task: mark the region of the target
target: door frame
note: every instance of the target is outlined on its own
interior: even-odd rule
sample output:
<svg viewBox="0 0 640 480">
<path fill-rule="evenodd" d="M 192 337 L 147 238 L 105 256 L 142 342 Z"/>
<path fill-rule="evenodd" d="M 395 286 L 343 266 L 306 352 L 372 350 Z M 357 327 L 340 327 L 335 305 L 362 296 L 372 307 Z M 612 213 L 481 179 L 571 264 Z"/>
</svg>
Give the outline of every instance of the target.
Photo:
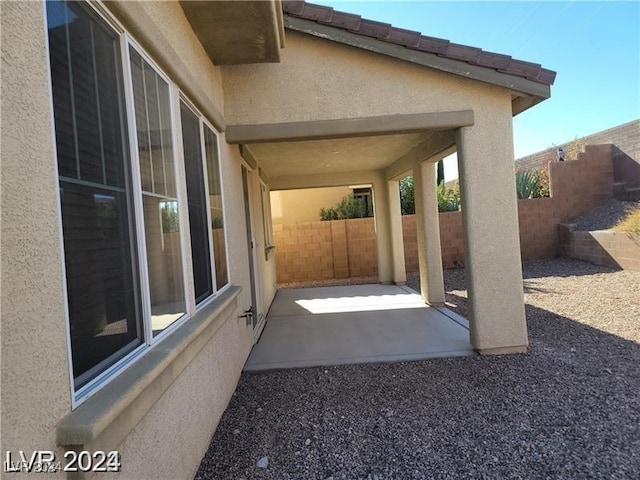
<svg viewBox="0 0 640 480">
<path fill-rule="evenodd" d="M 266 316 L 263 310 L 263 294 L 260 281 L 261 277 L 261 272 L 259 256 L 259 244 L 256 239 L 256 212 L 255 208 L 257 204 L 255 197 L 255 189 L 254 189 L 257 172 L 253 169 L 244 161 L 241 162 L 242 174 L 243 195 L 245 214 L 245 219 L 247 234 L 247 245 L 249 266 L 251 297 L 253 312 L 252 324 L 254 336 L 254 342 L 256 344 L 266 323 Z"/>
</svg>

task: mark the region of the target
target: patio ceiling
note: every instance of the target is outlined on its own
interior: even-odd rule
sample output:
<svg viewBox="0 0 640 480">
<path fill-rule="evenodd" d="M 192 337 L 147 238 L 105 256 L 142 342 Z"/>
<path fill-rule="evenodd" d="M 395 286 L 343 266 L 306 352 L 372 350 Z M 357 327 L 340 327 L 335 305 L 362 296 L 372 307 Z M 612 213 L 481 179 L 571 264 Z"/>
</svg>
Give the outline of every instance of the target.
<svg viewBox="0 0 640 480">
<path fill-rule="evenodd" d="M 384 169 L 431 137 L 432 132 L 419 133 L 316 140 L 251 144 L 247 145 L 251 153 L 269 178 L 285 176 L 311 175 L 365 171 Z"/>
</svg>

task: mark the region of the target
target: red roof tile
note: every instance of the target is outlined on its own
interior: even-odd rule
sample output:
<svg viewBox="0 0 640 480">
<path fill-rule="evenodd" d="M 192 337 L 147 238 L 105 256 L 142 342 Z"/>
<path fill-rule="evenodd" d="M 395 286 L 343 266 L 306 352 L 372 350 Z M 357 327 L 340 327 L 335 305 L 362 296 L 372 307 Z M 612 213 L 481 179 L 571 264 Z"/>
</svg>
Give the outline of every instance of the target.
<svg viewBox="0 0 640 480">
<path fill-rule="evenodd" d="M 357 30 L 351 30 L 354 32 L 363 35 L 380 39 L 386 39 L 392 26 L 389 24 L 366 19 L 361 19 L 360 25 Z"/>
<path fill-rule="evenodd" d="M 496 70 L 503 73 L 528 79 L 546 85 L 552 85 L 555 79 L 556 73 L 543 68 L 538 64 L 514 59 L 510 56 L 484 51 L 479 48 L 452 43 L 447 40 L 422 35 L 418 32 L 395 27 L 390 24 L 361 18 L 360 16 L 335 10 L 330 7 L 321 6 L 297 0 L 283 0 L 283 13 L 296 17 L 317 22 L 325 25 L 350 31 L 357 34 L 375 38 L 381 41 L 404 46 L 409 49 L 435 54 L 447 58 Z"/>
</svg>

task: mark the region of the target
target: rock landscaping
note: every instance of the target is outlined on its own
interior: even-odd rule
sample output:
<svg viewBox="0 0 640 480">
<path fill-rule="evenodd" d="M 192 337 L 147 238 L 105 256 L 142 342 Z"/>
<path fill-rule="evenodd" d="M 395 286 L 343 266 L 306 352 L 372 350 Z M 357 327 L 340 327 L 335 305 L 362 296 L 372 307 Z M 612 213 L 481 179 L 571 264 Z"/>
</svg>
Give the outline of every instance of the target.
<svg viewBox="0 0 640 480">
<path fill-rule="evenodd" d="M 260 374 L 244 374 L 197 473 L 196 479 L 291 479 L 572 478 L 640 479 L 640 272 L 614 270 L 568 259 L 525 263 L 523 280 L 530 342 L 529 352 L 523 355 L 462 357 L 390 364 L 373 364 L 274 371 Z M 463 269 L 445 271 L 448 307 L 462 315 L 467 313 L 467 297 Z M 418 287 L 416 275 L 409 278 L 410 286 Z"/>
</svg>

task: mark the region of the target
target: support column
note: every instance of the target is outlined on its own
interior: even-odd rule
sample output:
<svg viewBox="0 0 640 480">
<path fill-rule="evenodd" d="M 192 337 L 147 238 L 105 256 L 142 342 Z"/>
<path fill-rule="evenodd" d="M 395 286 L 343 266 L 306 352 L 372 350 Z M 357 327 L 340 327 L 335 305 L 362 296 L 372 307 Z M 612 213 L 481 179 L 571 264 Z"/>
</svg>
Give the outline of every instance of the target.
<svg viewBox="0 0 640 480">
<path fill-rule="evenodd" d="M 414 197 L 416 217 L 418 256 L 420 275 L 421 293 L 425 302 L 431 305 L 444 305 L 445 301 L 442 260 L 436 186 L 436 163 L 420 162 L 413 167 L 414 188 Z"/>
<path fill-rule="evenodd" d="M 393 250 L 390 230 L 391 224 L 389 202 L 388 182 L 381 176 L 373 181 L 374 209 L 378 263 L 378 274 L 380 283 L 385 284 L 392 284 L 394 279 L 393 276 Z"/>
<path fill-rule="evenodd" d="M 480 120 L 472 127 L 461 128 L 458 132 L 457 141 L 462 200 L 462 207 L 466 252 L 466 273 L 470 310 L 470 323 L 471 343 L 476 350 L 483 354 L 501 354 L 525 352 L 528 344 L 524 305 L 514 162 L 511 111 L 505 107 L 505 111 Z"/>
<path fill-rule="evenodd" d="M 400 200 L 399 180 L 387 181 L 389 202 L 390 226 L 393 267 L 393 282 L 397 285 L 404 285 L 406 282 L 406 274 L 403 235 L 402 216 Z"/>
</svg>

